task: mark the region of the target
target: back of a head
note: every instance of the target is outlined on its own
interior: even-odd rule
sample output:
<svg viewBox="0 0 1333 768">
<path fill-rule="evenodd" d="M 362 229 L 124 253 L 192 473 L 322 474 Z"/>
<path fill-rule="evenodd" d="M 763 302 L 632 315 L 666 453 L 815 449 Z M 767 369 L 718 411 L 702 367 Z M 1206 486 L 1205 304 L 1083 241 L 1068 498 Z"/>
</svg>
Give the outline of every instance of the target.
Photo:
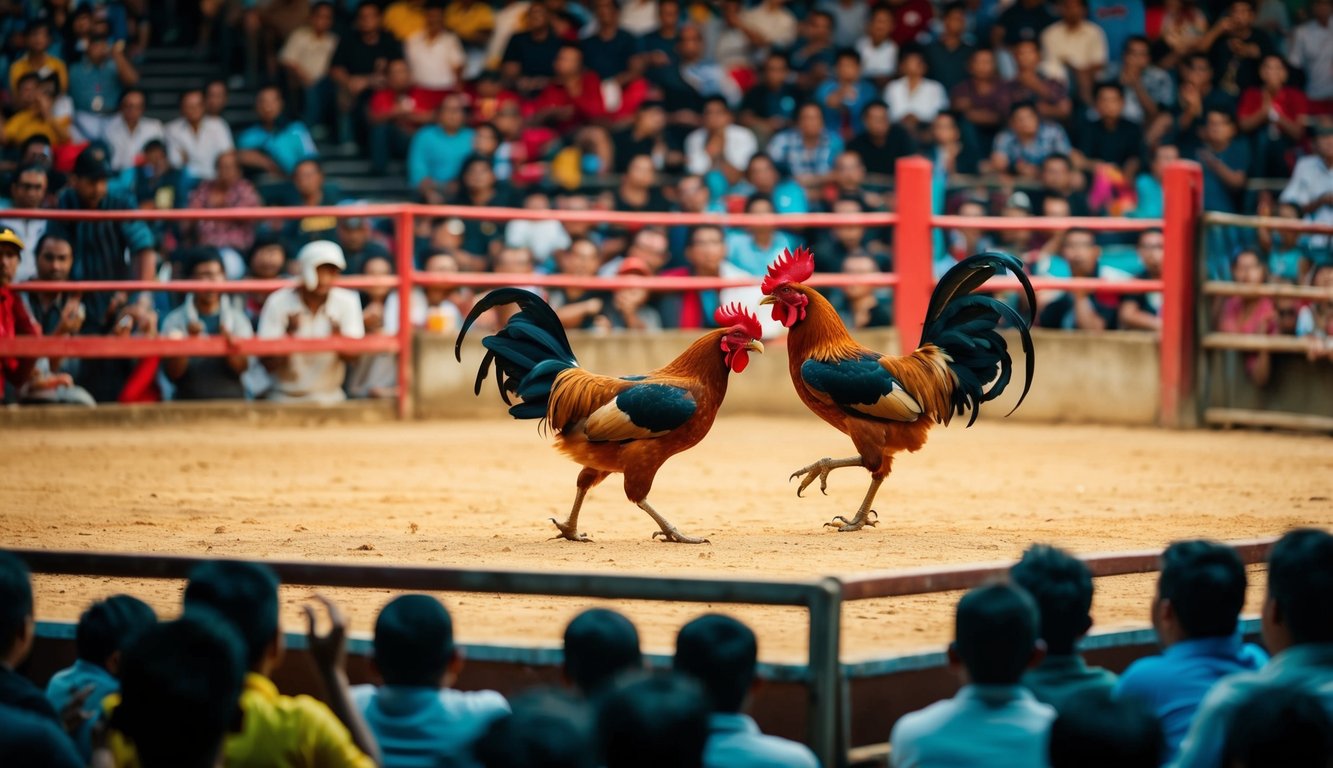
<svg viewBox="0 0 1333 768">
<path fill-rule="evenodd" d="M 1234 768 L 1327 768 L 1333 764 L 1333 724 L 1318 697 L 1303 690 L 1287 687 L 1256 688 L 1232 715 L 1226 737 L 1223 764 Z"/>
<path fill-rule="evenodd" d="M 225 735 L 239 722 L 239 699 L 246 670 L 242 642 L 229 621 L 205 609 L 196 609 L 179 620 L 158 624 L 144 630 L 125 648 L 121 666 L 121 702 L 114 711 L 111 725 L 133 741 L 143 768 L 202 768 L 213 765 Z"/>
<path fill-rule="evenodd" d="M 494 722 L 476 744 L 473 753 L 484 768 L 594 768 L 597 764 L 592 714 L 585 703 L 569 694 L 557 691 L 541 691 L 523 695 L 512 702 L 510 715 Z"/>
<path fill-rule="evenodd" d="M 593 696 L 611 684 L 617 676 L 625 671 L 642 668 L 642 657 L 637 630 L 630 620 L 618 612 L 606 609 L 590 609 L 581 613 L 570 622 L 564 633 L 564 659 L 565 673 L 576 688 L 586 696 Z"/>
<path fill-rule="evenodd" d="M 1286 534 L 1276 543 L 1270 553 L 1268 565 L 1268 595 L 1277 605 L 1295 644 L 1333 642 L 1333 590 L 1333 535 L 1319 529 L 1297 529 Z"/>
<path fill-rule="evenodd" d="M 0 654 L 9 651 L 14 640 L 33 612 L 33 596 L 28 565 L 11 553 L 0 550 Z"/>
<path fill-rule="evenodd" d="M 755 635 L 746 625 L 731 617 L 710 613 L 684 625 L 677 636 L 674 670 L 699 680 L 707 694 L 713 711 L 730 713 L 739 712 L 753 683 L 757 661 L 757 643 Z"/>
<path fill-rule="evenodd" d="M 438 687 L 448 666 L 455 654 L 451 616 L 435 597 L 417 594 L 399 596 L 384 607 L 376 620 L 373 644 L 375 662 L 386 685 Z"/>
<path fill-rule="evenodd" d="M 128 595 L 115 595 L 91 605 L 80 617 L 76 632 L 76 646 L 78 658 L 103 667 L 111 655 L 123 649 L 139 633 L 155 624 L 157 620 L 154 610 L 141 600 Z"/>
<path fill-rule="evenodd" d="M 702 688 L 693 679 L 673 674 L 642 674 L 626 681 L 609 694 L 601 704 L 598 716 L 598 728 L 602 746 L 603 765 L 607 768 L 701 768 L 708 734 L 709 709 Z"/>
<path fill-rule="evenodd" d="M 959 601 L 956 613 L 956 634 L 955 649 L 967 670 L 970 681 L 977 684 L 1010 685 L 1018 683 L 1032 659 L 1038 636 L 1038 612 L 1035 602 L 1022 588 L 1009 584 L 993 584 L 972 589 Z"/>
<path fill-rule="evenodd" d="M 1161 762 L 1165 748 L 1164 734 L 1158 718 L 1137 700 L 1132 698 L 1115 699 L 1107 690 L 1087 691 L 1068 700 L 1051 726 L 1049 754 L 1051 768 L 1156 768 Z"/>
<path fill-rule="evenodd" d="M 1091 624 L 1090 613 L 1093 590 L 1092 574 L 1087 565 L 1063 550 L 1047 545 L 1034 545 L 1024 552 L 1021 560 L 1010 569 L 1010 578 L 1029 593 L 1036 602 L 1040 618 L 1040 637 L 1045 641 L 1049 653 L 1056 655 L 1073 654 L 1078 639 L 1086 633 Z"/>
<path fill-rule="evenodd" d="M 1193 540 L 1172 543 L 1163 553 L 1158 591 L 1161 598 L 1169 600 L 1181 627 L 1190 638 L 1229 636 L 1235 632 L 1244 602 L 1247 581 L 1243 562 L 1233 548 L 1216 542 Z"/>
<path fill-rule="evenodd" d="M 206 607 L 228 621 L 240 637 L 245 647 L 246 666 L 252 669 L 259 663 L 278 631 L 278 579 L 271 569 L 263 565 L 238 561 L 212 561 L 200 565 L 192 571 L 184 593 L 184 605 L 187 612 L 196 607 Z"/>
</svg>

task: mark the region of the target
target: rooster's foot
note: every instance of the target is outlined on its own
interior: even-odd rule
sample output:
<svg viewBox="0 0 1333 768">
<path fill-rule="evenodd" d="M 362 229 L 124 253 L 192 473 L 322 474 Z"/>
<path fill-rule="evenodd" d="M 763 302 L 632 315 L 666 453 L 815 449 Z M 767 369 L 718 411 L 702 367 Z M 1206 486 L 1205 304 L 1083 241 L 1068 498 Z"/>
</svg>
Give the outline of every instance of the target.
<svg viewBox="0 0 1333 768">
<path fill-rule="evenodd" d="M 842 516 L 835 516 L 832 521 L 825 523 L 825 527 L 834 527 L 840 532 L 856 531 L 868 526 L 873 527 L 878 526 L 878 512 L 871 510 L 864 515 L 860 514 L 850 520 Z M 869 519 L 872 514 L 875 519 Z"/>
<path fill-rule="evenodd" d="M 554 518 L 549 518 L 559 531 L 559 535 L 552 537 L 551 540 L 562 539 L 577 542 L 593 543 L 593 540 L 586 534 L 578 531 L 576 526 L 560 523 Z"/>
<path fill-rule="evenodd" d="M 652 537 L 655 541 L 659 536 L 664 543 L 669 542 L 691 544 L 706 544 L 711 542 L 706 538 L 686 536 L 673 527 L 653 532 Z"/>
</svg>

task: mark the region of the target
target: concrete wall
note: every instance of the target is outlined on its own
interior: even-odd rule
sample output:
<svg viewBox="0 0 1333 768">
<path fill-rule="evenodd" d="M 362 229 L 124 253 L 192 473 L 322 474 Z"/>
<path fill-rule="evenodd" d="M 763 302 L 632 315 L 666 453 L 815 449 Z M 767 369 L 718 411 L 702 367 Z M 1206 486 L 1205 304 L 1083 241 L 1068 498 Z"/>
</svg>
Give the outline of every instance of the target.
<svg viewBox="0 0 1333 768">
<path fill-rule="evenodd" d="M 1247 353 L 1232 351 L 1212 351 L 1204 356 L 1204 368 L 1199 372 L 1206 384 L 1204 407 L 1277 411 L 1321 416 L 1333 418 L 1333 364 L 1327 361 L 1313 362 L 1296 354 L 1276 354 L 1272 356 L 1270 380 L 1264 388 L 1256 387 L 1244 373 L 1243 360 Z"/>
<path fill-rule="evenodd" d="M 1010 418 L 1028 421 L 1147 425 L 1156 424 L 1159 383 L 1158 346 L 1153 335 L 1132 333 L 1092 334 L 1036 330 L 1033 337 L 1037 360 L 1033 386 L 1023 407 Z M 454 361 L 453 338 L 423 335 L 416 339 L 416 402 L 419 415 L 427 418 L 493 416 L 504 412 L 493 379 L 483 384 L 480 398 L 473 396 L 472 386 L 483 352 L 478 334 L 464 345 L 462 365 Z M 647 335 L 605 335 L 571 334 L 571 343 L 583 367 L 610 375 L 644 373 L 671 360 L 698 336 L 695 332 L 666 332 Z M 807 414 L 791 388 L 784 343 L 777 340 L 768 343 L 764 356 L 752 356 L 750 366 L 742 375 L 732 377 L 723 413 Z M 1021 389 L 1023 358 L 1016 335 L 1009 340 L 1017 372 L 1006 394 L 983 410 L 983 418 L 1002 416 L 1013 406 Z M 899 346 L 895 329 L 857 333 L 858 341 L 871 348 L 894 354 Z"/>
</svg>

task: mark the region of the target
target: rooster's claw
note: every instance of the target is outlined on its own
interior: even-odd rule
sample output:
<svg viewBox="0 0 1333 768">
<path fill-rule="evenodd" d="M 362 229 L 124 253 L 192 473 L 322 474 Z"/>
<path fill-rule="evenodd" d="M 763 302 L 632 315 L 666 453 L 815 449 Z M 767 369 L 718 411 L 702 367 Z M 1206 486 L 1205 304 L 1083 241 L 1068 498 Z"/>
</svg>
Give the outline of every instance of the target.
<svg viewBox="0 0 1333 768">
<path fill-rule="evenodd" d="M 708 544 L 712 543 L 706 538 L 692 537 L 683 534 L 673 529 L 670 531 L 659 530 L 653 532 L 652 537 L 655 541 L 660 536 L 664 543 L 672 542 L 676 543 L 697 544 Z"/>
<path fill-rule="evenodd" d="M 854 518 L 850 520 L 840 515 L 834 517 L 830 522 L 823 524 L 827 527 L 834 527 L 840 532 L 846 532 L 860 530 L 864 527 L 876 527 L 878 524 L 878 514 L 875 510 L 871 510 L 864 515 L 859 514 Z M 871 519 L 872 514 L 875 519 Z"/>
<path fill-rule="evenodd" d="M 806 475 L 797 489 L 798 498 L 803 498 L 803 491 L 813 483 L 817 477 L 820 482 L 820 490 L 823 495 L 827 495 L 827 481 L 829 473 L 835 466 L 832 459 L 826 457 L 791 474 L 789 482 L 799 476 Z"/>
<path fill-rule="evenodd" d="M 577 531 L 577 529 L 560 523 L 554 517 L 549 520 L 556 526 L 560 533 L 548 540 L 553 540 L 562 539 L 570 541 L 588 543 L 593 543 L 593 541 L 587 534 Z"/>
</svg>

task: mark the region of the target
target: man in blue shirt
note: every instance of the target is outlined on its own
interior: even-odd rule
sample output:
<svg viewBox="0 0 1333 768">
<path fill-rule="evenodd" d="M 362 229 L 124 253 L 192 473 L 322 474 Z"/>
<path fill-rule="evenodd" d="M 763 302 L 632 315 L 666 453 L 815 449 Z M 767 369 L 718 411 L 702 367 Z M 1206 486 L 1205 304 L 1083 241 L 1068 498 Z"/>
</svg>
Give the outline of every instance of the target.
<svg viewBox="0 0 1333 768">
<path fill-rule="evenodd" d="M 757 642 L 754 633 L 742 623 L 727 616 L 711 614 L 696 619 L 683 626 L 677 637 L 674 667 L 676 672 L 693 677 L 703 685 L 712 710 L 709 720 L 709 736 L 704 753 L 703 768 L 818 768 L 818 760 L 808 747 L 793 741 L 762 734 L 752 718 L 743 713 L 756 682 Z"/>
<path fill-rule="evenodd" d="M 1138 699 L 1153 709 L 1162 722 L 1166 736 L 1168 758 L 1175 755 L 1204 696 L 1219 679 L 1232 673 L 1256 670 L 1268 660 L 1265 653 L 1257 647 L 1244 644 L 1238 632 L 1238 618 L 1244 602 L 1247 581 L 1243 563 L 1235 550 L 1222 544 L 1200 540 L 1173 542 L 1162 554 L 1162 568 L 1152 606 L 1152 622 L 1164 649 L 1162 654 L 1137 660 L 1126 669 L 1116 687 L 1116 696 Z"/>
<path fill-rule="evenodd" d="M 990 768 L 1028 768 L 1047 765 L 1047 739 L 1056 710 L 1037 701 L 1030 691 L 1019 683 L 1025 671 L 1041 661 L 1045 651 L 1038 637 L 1038 610 L 1033 598 L 1018 586 L 999 584 L 974 588 L 960 600 L 956 614 L 956 639 L 947 652 L 951 666 L 963 668 L 965 684 L 955 697 L 901 717 L 892 730 L 890 760 L 893 768 L 986 766 Z"/>
<path fill-rule="evenodd" d="M 454 644 L 451 616 L 440 602 L 429 595 L 411 594 L 396 598 L 383 608 L 376 621 L 374 637 L 374 663 L 385 681 L 383 686 L 362 685 L 352 688 L 352 696 L 380 746 L 384 768 L 426 768 L 439 765 L 471 765 L 471 747 L 495 721 L 508 715 L 510 710 L 504 697 L 493 691 L 462 692 L 451 688 L 464 663 Z"/>
<path fill-rule="evenodd" d="M 450 93 L 440 103 L 436 124 L 423 127 L 413 137 L 409 146 L 407 165 L 409 184 L 420 192 L 426 203 L 443 204 L 447 198 L 444 187 L 457 179 L 467 156 L 472 153 L 473 129 L 466 127 L 467 114 L 462 95 Z"/>
<path fill-rule="evenodd" d="M 276 86 L 263 87 L 256 95 L 255 110 L 258 122 L 245 130 L 237 137 L 238 158 L 243 166 L 282 176 L 290 176 L 297 165 L 303 160 L 317 156 L 317 149 L 305 125 L 298 121 L 287 121 L 282 118 L 284 106 L 281 90 Z"/>
<path fill-rule="evenodd" d="M 85 57 L 69 67 L 69 94 L 75 111 L 74 124 L 85 141 L 99 141 L 103 139 L 106 127 L 119 104 L 123 87 L 133 86 L 139 79 L 138 73 L 123 52 L 124 43 L 112 44 L 105 36 L 95 35 L 90 39 Z"/>
</svg>

